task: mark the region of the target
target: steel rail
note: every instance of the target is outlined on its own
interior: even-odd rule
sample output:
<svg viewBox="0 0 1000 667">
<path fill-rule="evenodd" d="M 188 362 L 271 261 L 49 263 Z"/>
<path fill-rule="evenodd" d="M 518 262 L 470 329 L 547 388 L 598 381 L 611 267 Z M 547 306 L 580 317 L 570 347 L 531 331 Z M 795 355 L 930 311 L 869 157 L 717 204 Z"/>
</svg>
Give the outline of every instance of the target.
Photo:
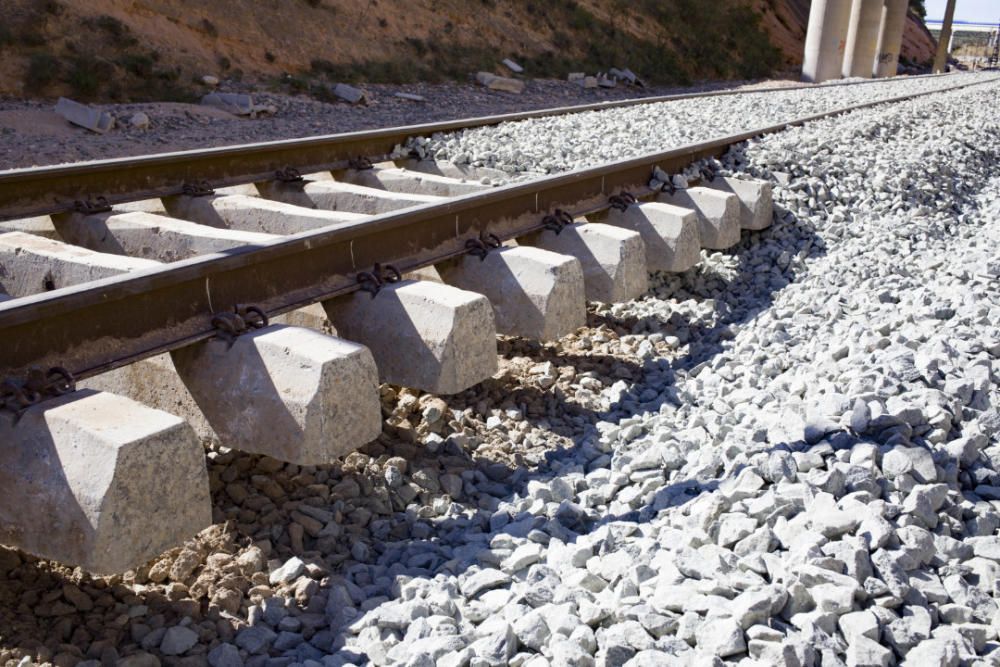
<svg viewBox="0 0 1000 667">
<path fill-rule="evenodd" d="M 358 132 L 115 159 L 0 171 L 0 220 L 55 214 L 72 210 L 75 202 L 104 197 L 111 204 L 181 194 L 185 185 L 206 181 L 215 188 L 274 179 L 276 171 L 292 166 L 303 172 L 346 169 L 351 160 L 361 157 L 377 160 L 387 159 L 397 144 L 403 144 L 409 138 L 528 119 L 690 99 L 749 94 L 760 94 L 807 89 L 889 83 L 894 79 L 876 79 L 850 84 L 805 85 L 747 91 L 729 90 L 678 94 L 571 106 Z M 912 78 L 959 76 L 954 74 L 938 74 Z"/>
<path fill-rule="evenodd" d="M 357 272 L 370 269 L 374 263 L 392 263 L 406 272 L 466 253 L 465 241 L 491 233 L 508 240 L 543 228 L 542 216 L 560 207 L 574 214 L 606 208 L 608 196 L 625 190 L 646 195 L 652 169 L 657 166 L 669 173 L 677 173 L 696 160 L 722 156 L 729 147 L 754 137 L 860 109 L 997 81 L 991 79 L 958 85 L 939 91 L 918 93 L 854 105 L 709 141 L 455 198 L 448 201 L 375 216 L 370 220 L 301 233 L 257 246 L 246 246 L 142 271 L 0 303 L 0 376 L 23 376 L 29 368 L 63 366 L 79 377 L 87 377 L 212 336 L 212 315 L 232 309 L 236 304 L 254 304 L 273 315 L 355 291 Z"/>
</svg>

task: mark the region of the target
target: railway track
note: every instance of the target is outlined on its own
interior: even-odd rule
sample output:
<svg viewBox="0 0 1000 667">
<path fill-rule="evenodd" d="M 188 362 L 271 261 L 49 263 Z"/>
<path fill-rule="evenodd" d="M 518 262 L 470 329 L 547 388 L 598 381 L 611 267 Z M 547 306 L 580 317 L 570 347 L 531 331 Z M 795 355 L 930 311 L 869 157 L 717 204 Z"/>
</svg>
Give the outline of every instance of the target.
<svg viewBox="0 0 1000 667">
<path fill-rule="evenodd" d="M 876 104 L 906 101 L 918 94 L 877 100 L 618 162 L 494 188 L 474 180 L 488 173 L 430 161 L 385 161 L 409 137 L 512 120 L 505 117 L 0 173 L 0 220 L 8 220 L 0 237 L 0 282 L 9 297 L 0 302 L 0 369 L 2 389 L 0 479 L 11 496 L 31 502 L 0 506 L 0 542 L 96 572 L 121 572 L 160 553 L 212 522 L 201 439 L 303 465 L 331 463 L 380 433 L 379 381 L 440 394 L 455 394 L 491 376 L 496 370 L 496 333 L 548 341 L 583 326 L 586 301 L 623 302 L 643 294 L 648 270 L 683 271 L 697 263 L 701 249 L 724 249 L 771 223 L 770 183 L 715 175 L 710 161 L 752 137 Z M 937 93 L 986 82 L 961 80 Z M 49 216 L 49 224 L 25 216 Z"/>
</svg>

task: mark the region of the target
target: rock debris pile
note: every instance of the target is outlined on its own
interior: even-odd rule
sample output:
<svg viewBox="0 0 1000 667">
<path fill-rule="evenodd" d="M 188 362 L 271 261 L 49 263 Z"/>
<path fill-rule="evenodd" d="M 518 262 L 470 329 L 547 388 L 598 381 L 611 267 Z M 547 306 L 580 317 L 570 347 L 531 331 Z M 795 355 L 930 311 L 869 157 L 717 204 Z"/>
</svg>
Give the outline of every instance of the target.
<svg viewBox="0 0 1000 667">
<path fill-rule="evenodd" d="M 426 666 L 745 665 L 994 665 L 1000 663 L 1000 290 L 1000 178 L 995 167 L 1000 157 L 1000 85 L 992 84 L 824 120 L 750 142 L 726 155 L 719 168 L 774 181 L 775 224 L 725 252 L 705 253 L 699 266 L 683 274 L 656 274 L 648 296 L 626 304 L 592 306 L 587 328 L 550 346 L 504 338 L 501 373 L 489 383 L 447 399 L 383 387 L 387 429 L 378 442 L 347 457 L 342 467 L 305 468 L 227 451 L 210 454 L 217 525 L 185 547 L 124 578 L 94 580 L 0 550 L 2 629 L 8 637 L 0 658 L 89 664 L 331 667 L 350 664 Z"/>
</svg>

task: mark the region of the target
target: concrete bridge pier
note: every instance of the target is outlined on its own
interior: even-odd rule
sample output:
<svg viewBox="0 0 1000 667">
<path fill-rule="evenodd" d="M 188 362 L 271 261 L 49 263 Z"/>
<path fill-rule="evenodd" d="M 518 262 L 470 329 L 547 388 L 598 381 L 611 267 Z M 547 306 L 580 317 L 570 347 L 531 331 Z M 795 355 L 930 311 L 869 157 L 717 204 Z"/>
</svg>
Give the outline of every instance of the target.
<svg viewBox="0 0 1000 667">
<path fill-rule="evenodd" d="M 955 10 L 955 0 L 948 0 L 939 38 L 933 68 L 933 73 L 943 73 L 946 68 L 948 55 L 952 48 L 952 26 Z"/>
<path fill-rule="evenodd" d="M 802 71 L 803 80 L 816 83 L 841 77 L 849 22 L 851 14 L 851 0 L 812 0 L 805 44 Z"/>
<path fill-rule="evenodd" d="M 846 77 L 872 78 L 872 67 L 878 45 L 879 31 L 884 0 L 853 0 L 843 62 L 842 75 Z"/>
<path fill-rule="evenodd" d="M 886 0 L 882 13 L 876 59 L 873 73 L 876 78 L 891 77 L 896 75 L 903 34 L 908 8 L 908 0 Z"/>
</svg>

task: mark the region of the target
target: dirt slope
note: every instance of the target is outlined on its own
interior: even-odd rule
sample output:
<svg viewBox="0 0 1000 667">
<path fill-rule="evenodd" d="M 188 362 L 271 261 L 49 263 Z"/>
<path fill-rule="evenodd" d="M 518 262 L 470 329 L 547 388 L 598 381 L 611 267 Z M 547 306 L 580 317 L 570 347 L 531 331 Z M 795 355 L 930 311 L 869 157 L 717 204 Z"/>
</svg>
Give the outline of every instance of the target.
<svg viewBox="0 0 1000 667">
<path fill-rule="evenodd" d="M 595 71 L 614 66 L 630 68 L 656 83 L 685 84 L 696 80 L 747 79 L 768 76 L 799 61 L 809 0 L 547 0 L 142 0 L 2 0 L 0 7 L 0 96 L 47 97 L 63 94 L 87 100 L 186 100 L 204 91 L 198 80 L 207 74 L 256 86 L 323 94 L 331 81 L 404 82 L 418 80 L 465 79 L 477 69 L 495 69 L 500 59 L 510 56 L 525 64 L 528 76 L 563 76 L 570 71 Z M 918 50 L 923 43 L 914 24 L 907 35 Z"/>
</svg>

